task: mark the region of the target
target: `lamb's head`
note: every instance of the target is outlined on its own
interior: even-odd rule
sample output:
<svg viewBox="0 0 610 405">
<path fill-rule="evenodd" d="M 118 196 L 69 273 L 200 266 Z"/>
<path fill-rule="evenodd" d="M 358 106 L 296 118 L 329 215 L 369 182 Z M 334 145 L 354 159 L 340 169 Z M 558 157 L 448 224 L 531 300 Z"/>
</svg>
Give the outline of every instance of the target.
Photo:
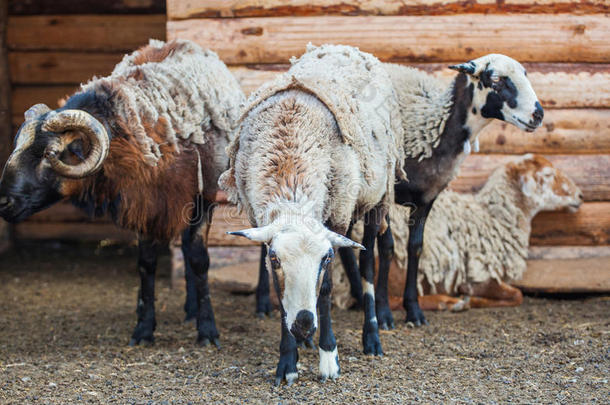
<svg viewBox="0 0 610 405">
<path fill-rule="evenodd" d="M 547 159 L 538 155 L 527 154 L 517 160 L 506 165 L 509 176 L 515 183 L 522 193 L 526 205 L 530 208 L 532 216 L 541 211 L 565 209 L 575 212 L 583 202 L 583 193 L 566 174 L 554 167 Z"/>
<path fill-rule="evenodd" d="M 16 136 L 14 149 L 6 164 L 0 180 L 0 216 L 10 222 L 17 222 L 64 198 L 65 179 L 76 179 L 88 176 L 100 168 L 109 151 L 109 138 L 103 125 L 91 115 L 83 110 L 63 109 L 52 111 L 44 104 L 37 104 L 25 112 L 25 119 Z"/>
<path fill-rule="evenodd" d="M 268 248 L 267 266 L 270 270 L 279 299 L 286 317 L 285 321 L 288 329 L 299 342 L 312 336 L 317 327 L 317 317 L 316 306 L 325 272 L 330 271 L 330 264 L 334 256 L 333 247 L 363 247 L 349 239 L 331 231 L 314 221 L 299 223 L 281 224 L 278 221 L 263 227 L 248 229 L 230 233 L 246 237 L 252 240 L 265 243 Z"/>
<path fill-rule="evenodd" d="M 450 68 L 467 74 L 473 84 L 473 95 L 472 108 L 469 113 L 474 120 L 478 116 L 484 120 L 497 119 L 508 122 L 527 132 L 532 132 L 537 128 L 541 126 L 544 113 L 541 105 L 526 75 L 526 71 L 520 63 L 509 57 L 499 54 L 489 54 L 462 64 L 450 66 Z"/>
</svg>

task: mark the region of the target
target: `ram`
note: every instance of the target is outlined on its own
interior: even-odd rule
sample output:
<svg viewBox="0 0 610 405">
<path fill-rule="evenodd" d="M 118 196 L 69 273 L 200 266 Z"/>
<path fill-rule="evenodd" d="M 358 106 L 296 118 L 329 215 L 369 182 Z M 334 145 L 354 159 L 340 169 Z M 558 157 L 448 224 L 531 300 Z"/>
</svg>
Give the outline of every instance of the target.
<svg viewBox="0 0 610 405">
<path fill-rule="evenodd" d="M 111 214 L 117 225 L 137 232 L 139 237 L 138 265 L 141 282 L 137 307 L 138 320 L 130 344 L 153 341 L 155 328 L 154 281 L 158 245 L 182 233 L 187 276 L 190 280 L 186 306 L 189 313 L 197 316 L 198 340 L 200 344 L 219 343 L 207 285 L 208 254 L 199 229 L 211 220 L 211 209 L 217 189 L 217 179 L 229 162 L 224 152 L 244 97 L 235 79 L 215 54 L 187 41 L 162 42 L 152 40 L 149 44 L 125 57 L 108 77 L 94 78 L 66 100 L 61 108 L 50 110 L 46 105 L 36 104 L 25 113 L 25 121 L 17 133 L 15 147 L 6 164 L 0 183 L 0 216 L 11 222 L 21 221 L 64 198 L 93 215 Z"/>
</svg>

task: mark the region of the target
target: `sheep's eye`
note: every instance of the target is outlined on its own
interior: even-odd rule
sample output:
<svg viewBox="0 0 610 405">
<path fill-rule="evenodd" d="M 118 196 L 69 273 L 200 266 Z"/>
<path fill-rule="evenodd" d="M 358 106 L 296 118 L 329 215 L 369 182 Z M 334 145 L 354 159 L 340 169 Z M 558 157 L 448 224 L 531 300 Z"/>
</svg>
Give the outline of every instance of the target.
<svg viewBox="0 0 610 405">
<path fill-rule="evenodd" d="M 495 74 L 493 74 L 492 76 L 491 74 L 490 80 L 495 83 L 501 82 L 500 81 L 501 77 Z"/>
<path fill-rule="evenodd" d="M 272 269 L 277 269 L 281 267 L 281 264 L 279 259 L 275 253 L 274 251 L 270 251 L 269 254 L 269 258 L 271 265 Z"/>
<path fill-rule="evenodd" d="M 331 248 L 328 253 L 323 257 L 322 262 L 322 266 L 323 268 L 327 268 L 330 264 L 334 256 L 334 252 Z"/>
</svg>

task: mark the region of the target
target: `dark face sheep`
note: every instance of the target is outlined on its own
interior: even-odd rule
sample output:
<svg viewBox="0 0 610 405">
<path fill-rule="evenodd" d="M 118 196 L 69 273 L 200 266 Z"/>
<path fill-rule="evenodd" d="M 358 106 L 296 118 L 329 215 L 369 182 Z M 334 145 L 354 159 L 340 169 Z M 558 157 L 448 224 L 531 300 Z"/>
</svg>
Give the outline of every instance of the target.
<svg viewBox="0 0 610 405">
<path fill-rule="evenodd" d="M 61 108 L 51 111 L 46 105 L 36 104 L 25 113 L 25 120 L 16 137 L 14 150 L 7 163 L 0 182 L 0 217 L 16 223 L 64 198 L 96 217 L 109 212 L 118 226 L 138 232 L 139 241 L 138 267 L 141 280 L 137 311 L 138 321 L 130 344 L 154 341 L 153 332 L 156 326 L 154 304 L 154 279 L 158 246 L 181 234 L 187 281 L 187 318 L 196 318 L 199 344 L 219 343 L 207 283 L 209 259 L 200 228 L 211 220 L 211 210 L 217 189 L 217 179 L 229 162 L 224 151 L 244 96 L 236 80 L 213 52 L 203 50 L 193 43 L 179 40 L 166 43 L 152 40 L 150 44 L 125 57 L 108 77 L 93 79 L 65 101 Z"/>
<path fill-rule="evenodd" d="M 25 121 L 19 130 L 15 139 L 15 148 L 7 162 L 0 183 L 0 216 L 10 222 L 18 222 L 65 197 L 64 180 L 85 177 L 99 170 L 109 151 L 109 138 L 106 130 L 100 122 L 87 112 L 80 110 L 64 110 L 52 111 L 44 104 L 36 104 L 25 113 Z"/>
<path fill-rule="evenodd" d="M 490 54 L 465 63 L 449 67 L 469 75 L 474 85 L 472 108 L 473 115 L 479 112 L 482 118 L 489 119 L 493 118 L 508 122 L 527 132 L 532 132 L 537 128 L 541 126 L 544 112 L 526 75 L 526 71 L 520 63 L 509 57 L 498 54 Z"/>
</svg>

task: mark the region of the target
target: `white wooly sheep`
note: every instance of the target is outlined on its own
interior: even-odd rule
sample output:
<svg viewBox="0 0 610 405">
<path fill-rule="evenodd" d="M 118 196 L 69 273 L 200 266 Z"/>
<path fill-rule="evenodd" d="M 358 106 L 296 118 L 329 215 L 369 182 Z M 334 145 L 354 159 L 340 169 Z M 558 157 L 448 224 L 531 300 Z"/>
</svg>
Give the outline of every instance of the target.
<svg viewBox="0 0 610 405">
<path fill-rule="evenodd" d="M 310 45 L 305 54 L 292 62 L 289 71 L 261 87 L 250 98 L 234 143 L 229 147 L 230 169 L 222 175 L 219 182 L 231 201 L 245 209 L 254 228 L 233 233 L 266 244 L 274 284 L 281 302 L 282 318 L 282 339 L 280 360 L 276 375 L 276 385 L 285 378 L 290 385 L 297 377 L 297 340 L 305 341 L 313 335 L 318 322 L 316 303 L 320 301 L 320 373 L 322 377 L 338 377 L 339 369 L 336 345 L 330 322 L 330 272 L 325 271 L 333 256 L 333 247 L 348 246 L 361 246 L 342 236 L 348 229 L 354 215 L 364 214 L 376 221 L 375 234 L 393 199 L 395 177 L 406 178 L 399 165 L 402 160 L 402 130 L 400 121 L 390 114 L 398 109 L 391 81 L 382 64 L 375 58 L 352 47 L 327 45 L 316 48 Z M 372 306 L 364 339 L 380 351 L 376 322 Z M 373 277 L 371 245 L 371 265 L 369 282 Z"/>
<path fill-rule="evenodd" d="M 491 298 L 487 301 L 473 301 L 473 306 L 510 305 L 518 305 L 521 300 L 520 291 L 504 283 L 521 279 L 526 266 L 532 218 L 539 212 L 568 208 L 574 211 L 582 204 L 582 193 L 574 183 L 542 156 L 527 154 L 495 170 L 483 188 L 477 194 L 462 194 L 447 190 L 441 193 L 434 204 L 426 224 L 423 249 L 419 264 L 418 285 L 418 294 L 463 295 Z M 391 280 L 404 280 L 408 263 L 407 246 L 409 235 L 409 207 L 394 205 L 390 211 L 390 221 L 396 249 L 394 270 L 399 273 L 391 276 Z M 423 301 L 427 309 L 439 308 L 448 303 L 453 305 L 453 310 L 464 309 L 468 302 L 441 296 Z M 335 302 L 344 307 L 349 294 L 344 280 L 341 297 Z M 332 270 L 339 281 L 342 269 L 336 264 Z M 362 235 L 362 226 L 355 226 L 354 236 Z"/>
</svg>

